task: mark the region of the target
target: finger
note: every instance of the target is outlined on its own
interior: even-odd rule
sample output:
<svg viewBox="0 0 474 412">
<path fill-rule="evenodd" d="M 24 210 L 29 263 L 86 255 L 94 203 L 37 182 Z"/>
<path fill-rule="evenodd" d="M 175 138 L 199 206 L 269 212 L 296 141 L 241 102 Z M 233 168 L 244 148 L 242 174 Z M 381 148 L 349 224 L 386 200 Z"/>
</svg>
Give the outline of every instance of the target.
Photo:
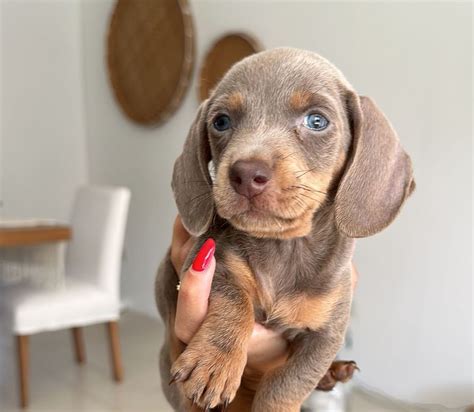
<svg viewBox="0 0 474 412">
<path fill-rule="evenodd" d="M 177 337 L 185 343 L 188 343 L 197 331 L 205 318 L 208 308 L 208 302 L 215 266 L 215 260 L 213 257 L 211 262 L 206 270 L 199 272 L 190 269 L 185 273 L 179 290 L 175 323 L 175 332 Z"/>
<path fill-rule="evenodd" d="M 177 308 L 175 322 L 175 333 L 178 338 L 185 343 L 189 342 L 199 328 L 207 313 L 209 296 L 216 263 L 214 256 L 215 245 L 213 239 L 208 239 L 201 248 L 196 257 L 191 268 L 186 271 L 181 282 L 178 297 Z"/>
<path fill-rule="evenodd" d="M 179 251 L 179 252 L 175 258 L 174 266 L 177 273 L 181 280 L 181 273 L 186 259 L 190 251 L 194 245 L 196 241 L 196 238 L 192 237 L 191 237 L 182 245 Z"/>
<path fill-rule="evenodd" d="M 171 250 L 171 261 L 178 276 L 181 280 L 183 275 L 182 272 L 184 264 L 190 251 L 194 245 L 197 239 L 191 236 L 184 244 L 179 247 Z"/>
<path fill-rule="evenodd" d="M 171 246 L 171 256 L 170 254 L 171 261 L 177 273 L 180 274 L 182 266 L 193 243 L 191 235 L 187 232 L 182 223 L 181 219 L 178 214 L 173 225 L 173 230 Z"/>
<path fill-rule="evenodd" d="M 178 245 L 182 245 L 192 236 L 187 231 L 184 226 L 181 219 L 180 215 L 177 215 L 173 227 L 173 232 L 172 243 L 176 243 Z"/>
</svg>

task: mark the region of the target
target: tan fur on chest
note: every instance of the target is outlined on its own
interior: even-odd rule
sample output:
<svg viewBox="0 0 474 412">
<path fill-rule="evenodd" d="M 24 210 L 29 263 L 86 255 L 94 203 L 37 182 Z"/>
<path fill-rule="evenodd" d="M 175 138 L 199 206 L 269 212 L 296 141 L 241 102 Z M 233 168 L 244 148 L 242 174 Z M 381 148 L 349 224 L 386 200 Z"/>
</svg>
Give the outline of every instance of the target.
<svg viewBox="0 0 474 412">
<path fill-rule="evenodd" d="M 304 329 L 308 328 L 314 330 L 324 327 L 330 320 L 334 309 L 338 303 L 342 298 L 342 287 L 337 287 L 325 294 L 311 296 L 301 293 L 297 295 L 280 297 L 276 297 L 272 290 L 265 290 L 257 282 L 251 269 L 245 261 L 241 258 L 232 253 L 227 253 L 225 260 L 226 266 L 231 273 L 236 282 L 249 294 L 255 303 L 263 309 L 266 314 L 266 324 L 275 321 L 290 328 Z"/>
<path fill-rule="evenodd" d="M 330 320 L 334 309 L 341 297 L 340 288 L 338 288 L 325 295 L 311 296 L 303 294 L 295 296 L 280 298 L 273 304 L 268 313 L 268 322 L 276 320 L 292 328 L 303 329 L 308 328 L 312 330 L 316 330 L 325 326 Z"/>
</svg>

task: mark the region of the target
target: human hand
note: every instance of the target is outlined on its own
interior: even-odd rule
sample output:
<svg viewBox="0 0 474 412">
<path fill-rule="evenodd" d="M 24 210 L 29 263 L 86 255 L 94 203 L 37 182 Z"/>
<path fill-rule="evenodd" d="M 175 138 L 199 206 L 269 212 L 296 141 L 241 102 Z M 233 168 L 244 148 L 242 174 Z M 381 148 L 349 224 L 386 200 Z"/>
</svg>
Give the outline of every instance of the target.
<svg viewBox="0 0 474 412">
<path fill-rule="evenodd" d="M 180 285 L 175 322 L 175 334 L 182 342 L 188 344 L 199 328 L 206 316 L 208 308 L 208 301 L 216 263 L 212 251 L 206 249 L 203 254 L 208 254 L 207 262 L 202 262 L 198 270 L 192 266 L 185 272 L 181 274 L 182 267 L 187 256 L 196 239 L 191 236 L 184 227 L 178 215 L 174 223 L 171 250 L 171 261 L 176 271 L 180 276 Z M 248 357 L 247 368 L 256 374 L 263 373 L 268 369 L 286 361 L 288 349 L 288 342 L 279 334 L 256 322 L 248 346 Z M 206 248 L 209 248 L 209 241 Z"/>
<path fill-rule="evenodd" d="M 171 261 L 180 278 L 181 283 L 179 292 L 175 322 L 175 334 L 182 342 L 188 344 L 199 328 L 206 316 L 208 308 L 208 301 L 216 263 L 213 254 L 209 255 L 208 262 L 201 271 L 190 268 L 183 274 L 181 274 L 182 267 L 189 252 L 196 240 L 186 231 L 178 215 L 174 223 L 171 250 Z M 248 345 L 248 359 L 247 368 L 258 375 L 282 363 L 286 360 L 288 352 L 288 342 L 279 334 L 256 322 Z M 356 287 L 358 279 L 358 273 L 356 268 L 352 263 L 352 291 Z"/>
</svg>

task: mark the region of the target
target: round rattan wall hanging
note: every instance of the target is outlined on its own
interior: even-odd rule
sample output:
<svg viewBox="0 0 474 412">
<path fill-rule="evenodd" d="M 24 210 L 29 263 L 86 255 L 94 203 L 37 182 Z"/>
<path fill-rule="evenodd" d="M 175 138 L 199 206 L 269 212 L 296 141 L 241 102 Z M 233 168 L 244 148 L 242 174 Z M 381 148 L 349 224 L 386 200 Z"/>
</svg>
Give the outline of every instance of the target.
<svg viewBox="0 0 474 412">
<path fill-rule="evenodd" d="M 246 57 L 262 50 L 263 48 L 257 40 L 246 34 L 240 33 L 232 33 L 224 36 L 217 40 L 207 53 L 199 77 L 199 97 L 201 101 L 206 99 L 215 85 L 219 82 L 224 75 L 230 68 L 234 64 Z"/>
<path fill-rule="evenodd" d="M 156 125 L 166 120 L 178 107 L 188 87 L 194 62 L 194 30 L 187 0 L 118 0 L 111 18 L 108 37 L 108 54 L 107 58 L 110 80 L 116 99 L 127 116 L 134 121 L 146 125 Z"/>
</svg>

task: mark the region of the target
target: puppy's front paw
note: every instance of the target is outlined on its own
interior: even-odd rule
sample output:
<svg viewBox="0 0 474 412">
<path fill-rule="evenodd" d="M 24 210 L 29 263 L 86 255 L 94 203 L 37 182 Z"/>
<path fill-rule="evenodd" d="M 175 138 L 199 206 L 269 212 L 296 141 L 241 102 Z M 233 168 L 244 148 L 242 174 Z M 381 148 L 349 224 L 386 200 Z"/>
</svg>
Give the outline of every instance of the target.
<svg viewBox="0 0 474 412">
<path fill-rule="evenodd" d="M 197 405 L 207 411 L 221 404 L 226 406 L 233 400 L 240 385 L 241 379 L 246 362 L 246 355 L 244 351 L 240 350 L 236 350 L 226 353 L 221 352 L 216 348 L 209 345 L 192 345 L 192 342 L 188 347 L 179 357 L 172 366 L 171 373 L 172 378 L 170 383 L 176 382 L 180 382 L 181 389 L 185 396 Z"/>
</svg>

